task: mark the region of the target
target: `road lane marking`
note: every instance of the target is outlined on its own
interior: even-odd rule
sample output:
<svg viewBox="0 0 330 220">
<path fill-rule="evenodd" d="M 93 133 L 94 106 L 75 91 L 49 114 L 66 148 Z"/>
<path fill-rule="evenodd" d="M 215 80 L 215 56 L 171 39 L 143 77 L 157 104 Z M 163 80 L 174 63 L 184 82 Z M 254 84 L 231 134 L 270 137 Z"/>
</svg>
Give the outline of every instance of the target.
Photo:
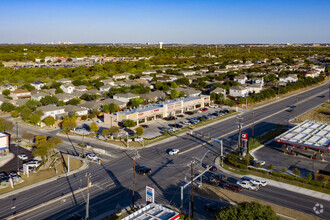
<svg viewBox="0 0 330 220">
<path fill-rule="evenodd" d="M 194 150 L 212 142 L 213 142 L 213 140 L 209 140 L 209 141 L 186 150 L 186 151 L 179 152 L 178 155 L 184 154 Z M 283 112 L 289 109 L 291 109 L 291 107 L 286 107 L 288 108 L 284 108 L 284 109 L 274 113 L 263 118 L 259 119 L 254 122 L 255 124 L 259 122 L 269 118 L 275 115 Z M 296 105 L 301 104 L 312 99 L 317 96 L 324 93 L 324 91 L 321 92 L 300 101 L 297 102 L 299 103 L 295 103 Z M 227 133 L 215 138 L 216 139 L 220 139 L 224 137 L 232 134 L 237 132 L 239 130 L 237 129 L 236 129 L 232 131 L 228 133 Z M 251 126 L 254 123 L 250 123 L 242 127 L 242 130 Z"/>
<path fill-rule="evenodd" d="M 8 217 L 5 219 L 9 220 L 14 219 L 21 216 L 29 213 L 36 210 L 44 207 L 54 203 L 58 201 L 62 201 L 66 198 L 72 195 L 72 193 L 73 192 L 71 192 L 64 195 L 54 199 L 41 204 L 29 209 L 19 213 L 13 216 Z M 76 194 L 83 191 L 87 189 L 87 185 L 86 187 L 79 189 L 75 191 L 73 191 L 74 194 Z M 93 186 L 92 184 L 90 188 Z"/>
</svg>

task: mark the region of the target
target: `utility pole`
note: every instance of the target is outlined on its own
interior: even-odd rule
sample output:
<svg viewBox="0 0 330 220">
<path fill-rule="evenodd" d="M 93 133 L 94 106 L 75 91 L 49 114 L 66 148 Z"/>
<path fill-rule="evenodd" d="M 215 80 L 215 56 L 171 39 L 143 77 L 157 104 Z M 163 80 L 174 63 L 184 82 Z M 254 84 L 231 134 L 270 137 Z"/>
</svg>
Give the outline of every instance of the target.
<svg viewBox="0 0 330 220">
<path fill-rule="evenodd" d="M 135 155 L 134 153 L 133 162 L 133 179 L 132 194 L 132 211 L 134 208 L 134 201 L 135 185 L 135 173 L 136 163 L 136 159 L 140 158 L 139 157 L 138 151 L 136 151 Z"/>
<path fill-rule="evenodd" d="M 85 219 L 88 220 L 89 218 L 89 206 L 90 190 L 90 184 L 91 186 L 90 182 L 91 174 L 89 173 L 87 174 L 86 175 L 88 180 L 87 187 L 87 192 L 86 207 L 86 215 Z"/>
<path fill-rule="evenodd" d="M 253 111 L 252 113 L 253 117 L 252 130 L 252 136 L 254 139 L 254 116 L 255 112 Z"/>
<path fill-rule="evenodd" d="M 129 143 L 128 132 L 126 132 L 127 140 L 127 149 L 129 147 Z"/>
<path fill-rule="evenodd" d="M 194 209 L 193 190 L 194 185 L 193 184 L 193 178 L 194 180 L 193 175 L 193 163 L 192 161 L 190 165 L 191 167 L 191 217 L 193 220 Z"/>
<path fill-rule="evenodd" d="M 241 146 L 240 141 L 241 135 L 242 123 L 243 125 L 242 120 L 244 118 L 238 117 L 237 116 L 238 122 L 237 123 L 239 131 L 238 138 L 238 149 L 239 151 Z"/>
</svg>

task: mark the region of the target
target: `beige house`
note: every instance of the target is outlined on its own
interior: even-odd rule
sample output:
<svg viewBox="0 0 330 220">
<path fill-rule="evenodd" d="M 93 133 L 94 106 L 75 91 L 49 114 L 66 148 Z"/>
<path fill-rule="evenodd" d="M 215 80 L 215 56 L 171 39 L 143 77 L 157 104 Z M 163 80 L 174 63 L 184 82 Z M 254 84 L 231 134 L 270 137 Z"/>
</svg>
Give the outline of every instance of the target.
<svg viewBox="0 0 330 220">
<path fill-rule="evenodd" d="M 23 89 L 18 89 L 16 90 L 11 92 L 9 96 L 13 98 L 14 100 L 19 99 L 26 99 L 31 98 L 31 92 L 28 91 Z"/>
</svg>

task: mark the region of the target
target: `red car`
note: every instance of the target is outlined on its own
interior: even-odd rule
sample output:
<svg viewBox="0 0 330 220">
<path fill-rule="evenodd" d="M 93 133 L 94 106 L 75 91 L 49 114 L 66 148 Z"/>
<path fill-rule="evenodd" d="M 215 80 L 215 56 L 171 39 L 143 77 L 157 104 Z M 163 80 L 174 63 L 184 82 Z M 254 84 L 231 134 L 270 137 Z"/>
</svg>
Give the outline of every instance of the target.
<svg viewBox="0 0 330 220">
<path fill-rule="evenodd" d="M 243 189 L 242 188 L 241 186 L 237 184 L 228 183 L 224 185 L 224 188 L 226 188 L 233 191 L 238 192 L 239 192 Z"/>
<path fill-rule="evenodd" d="M 208 108 L 204 108 L 200 110 L 204 111 L 203 112 L 208 110 Z"/>
</svg>

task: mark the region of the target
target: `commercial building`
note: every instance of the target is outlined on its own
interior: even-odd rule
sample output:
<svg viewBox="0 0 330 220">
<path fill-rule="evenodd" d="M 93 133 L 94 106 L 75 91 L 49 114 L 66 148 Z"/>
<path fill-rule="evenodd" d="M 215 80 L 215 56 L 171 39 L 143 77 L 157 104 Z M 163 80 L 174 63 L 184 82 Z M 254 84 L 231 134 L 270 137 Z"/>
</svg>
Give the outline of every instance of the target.
<svg viewBox="0 0 330 220">
<path fill-rule="evenodd" d="M 9 154 L 9 140 L 10 136 L 8 134 L 0 132 L 0 156 L 3 156 L 7 154 L 8 152 Z"/>
<path fill-rule="evenodd" d="M 293 128 L 275 138 L 275 142 L 287 144 L 299 147 L 304 147 L 322 151 L 322 152 L 330 150 L 330 125 L 325 123 L 321 123 L 309 120 L 306 120 Z"/>
<path fill-rule="evenodd" d="M 135 121 L 138 125 L 145 122 L 162 118 L 179 114 L 209 105 L 210 101 L 210 96 L 202 95 L 203 96 L 179 98 L 171 100 L 167 100 L 160 102 L 143 106 L 137 107 L 139 108 L 128 109 L 118 112 L 111 114 L 104 114 L 105 123 L 109 124 L 112 126 L 119 125 L 117 124 L 129 119 Z"/>
</svg>

